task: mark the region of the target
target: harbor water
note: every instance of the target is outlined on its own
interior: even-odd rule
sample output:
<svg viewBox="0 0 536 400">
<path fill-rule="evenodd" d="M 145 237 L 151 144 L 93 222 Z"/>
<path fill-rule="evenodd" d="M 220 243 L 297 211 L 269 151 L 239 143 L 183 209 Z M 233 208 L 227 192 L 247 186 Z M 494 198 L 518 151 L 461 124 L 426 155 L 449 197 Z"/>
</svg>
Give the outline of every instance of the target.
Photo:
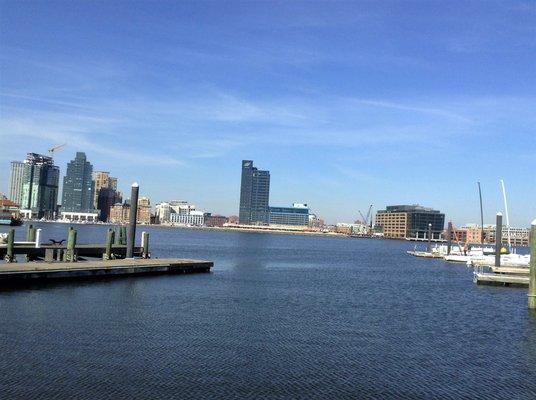
<svg viewBox="0 0 536 400">
<path fill-rule="evenodd" d="M 536 399 L 536 316 L 527 310 L 527 288 L 476 286 L 472 281 L 472 270 L 463 265 L 407 256 L 404 252 L 416 246 L 413 242 L 318 236 L 139 227 L 150 232 L 152 257 L 200 258 L 215 261 L 210 274 L 159 276 L 78 282 L 50 283 L 0 291 L 0 392 L 3 399 L 119 399 L 236 399 L 240 398 L 299 399 L 463 399 Z M 79 243 L 104 242 L 107 226 L 77 225 Z M 65 239 L 68 224 L 37 224 L 43 229 L 43 241 Z M 24 240 L 25 226 L 17 228 L 17 240 Z"/>
</svg>

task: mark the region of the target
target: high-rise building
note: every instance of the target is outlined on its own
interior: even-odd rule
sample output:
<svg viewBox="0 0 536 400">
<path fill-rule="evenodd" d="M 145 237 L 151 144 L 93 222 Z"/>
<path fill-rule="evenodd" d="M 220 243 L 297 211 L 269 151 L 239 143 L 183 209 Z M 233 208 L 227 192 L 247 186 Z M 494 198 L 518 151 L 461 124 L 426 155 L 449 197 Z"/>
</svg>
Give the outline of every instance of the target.
<svg viewBox="0 0 536 400">
<path fill-rule="evenodd" d="M 11 200 L 16 204 L 21 205 L 22 201 L 23 185 L 24 173 L 25 163 L 20 161 L 11 161 L 10 183 L 9 194 Z"/>
<path fill-rule="evenodd" d="M 99 198 L 99 193 L 102 188 L 109 188 L 117 191 L 117 178 L 112 177 L 108 171 L 94 171 L 91 175 L 91 179 L 93 180 L 93 208 L 97 210 L 101 210 L 98 206 Z"/>
<path fill-rule="evenodd" d="M 399 238 L 425 238 L 428 231 L 428 225 L 432 223 L 432 238 L 439 239 L 443 230 L 445 215 L 437 210 L 416 205 L 396 205 L 394 206 L 387 206 L 385 210 L 379 210 L 376 215 L 376 225 L 383 227 L 383 232 L 386 237 Z"/>
<path fill-rule="evenodd" d="M 122 198 L 120 193 L 116 190 L 112 188 L 106 187 L 102 187 L 99 192 L 97 205 L 97 209 L 100 210 L 99 219 L 100 221 L 107 222 L 110 216 L 110 211 L 113 206 L 118 203 L 122 203 Z"/>
<path fill-rule="evenodd" d="M 84 152 L 77 152 L 75 158 L 67 164 L 67 169 L 63 184 L 62 207 L 62 212 L 70 212 L 89 213 L 94 211 L 93 202 L 93 185 L 92 176 L 93 168 L 90 162 L 88 162 Z"/>
<path fill-rule="evenodd" d="M 57 202 L 60 172 L 59 167 L 55 166 L 52 157 L 42 155 L 34 153 L 28 153 L 27 158 L 24 163 L 24 171 L 22 189 L 21 213 L 28 217 L 53 219 L 57 210 Z"/>
<path fill-rule="evenodd" d="M 240 224 L 269 224 L 269 199 L 270 177 L 269 171 L 262 171 L 253 166 L 253 161 L 249 160 L 242 160 L 241 190 L 240 197 L 239 220 Z"/>
<path fill-rule="evenodd" d="M 94 186 L 93 203 L 93 207 L 98 210 L 98 203 L 99 193 L 102 188 L 109 188 L 117 190 L 117 178 L 111 177 L 109 172 L 105 171 L 94 171 L 92 174 L 92 178 Z"/>
</svg>

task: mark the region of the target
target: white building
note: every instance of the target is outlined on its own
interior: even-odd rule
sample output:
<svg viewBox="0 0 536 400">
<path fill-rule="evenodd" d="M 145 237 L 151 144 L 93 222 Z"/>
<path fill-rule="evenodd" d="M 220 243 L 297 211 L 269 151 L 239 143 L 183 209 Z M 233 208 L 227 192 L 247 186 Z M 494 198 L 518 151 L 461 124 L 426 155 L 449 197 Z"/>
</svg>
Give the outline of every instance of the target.
<svg viewBox="0 0 536 400">
<path fill-rule="evenodd" d="M 189 215 L 191 211 L 195 211 L 196 206 L 185 201 L 179 200 L 174 200 L 169 202 L 163 202 L 156 205 L 155 209 L 155 213 L 160 223 L 165 223 L 176 222 L 176 216 L 174 216 L 172 221 L 172 214 L 183 215 Z"/>
<path fill-rule="evenodd" d="M 61 213 L 61 220 L 65 221 L 76 222 L 81 222 L 94 223 L 98 221 L 98 213 L 76 212 L 70 212 L 64 211 L 62 212 Z"/>
<path fill-rule="evenodd" d="M 200 211 L 193 210 L 186 213 L 180 213 L 174 212 L 170 213 L 170 222 L 174 224 L 193 226 L 200 226 L 204 225 L 204 212 Z"/>
<path fill-rule="evenodd" d="M 171 208 L 170 204 L 166 202 L 158 203 L 155 207 L 155 215 L 160 223 L 166 223 L 170 221 Z"/>
</svg>

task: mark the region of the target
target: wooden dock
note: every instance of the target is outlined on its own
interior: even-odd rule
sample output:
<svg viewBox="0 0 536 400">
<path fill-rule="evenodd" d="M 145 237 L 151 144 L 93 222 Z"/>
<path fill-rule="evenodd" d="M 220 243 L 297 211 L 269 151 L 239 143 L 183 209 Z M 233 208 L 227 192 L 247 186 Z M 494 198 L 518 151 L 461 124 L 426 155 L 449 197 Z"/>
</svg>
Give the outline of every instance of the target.
<svg viewBox="0 0 536 400">
<path fill-rule="evenodd" d="M 473 280 L 477 284 L 492 285 L 511 286 L 529 286 L 529 276 L 522 274 L 511 274 L 495 273 L 475 272 Z"/>
<path fill-rule="evenodd" d="M 144 275 L 209 272 L 213 266 L 213 262 L 202 260 L 167 258 L 161 259 L 128 259 L 69 262 L 36 262 L 0 264 L 0 285 L 50 280 L 91 279 Z"/>
</svg>

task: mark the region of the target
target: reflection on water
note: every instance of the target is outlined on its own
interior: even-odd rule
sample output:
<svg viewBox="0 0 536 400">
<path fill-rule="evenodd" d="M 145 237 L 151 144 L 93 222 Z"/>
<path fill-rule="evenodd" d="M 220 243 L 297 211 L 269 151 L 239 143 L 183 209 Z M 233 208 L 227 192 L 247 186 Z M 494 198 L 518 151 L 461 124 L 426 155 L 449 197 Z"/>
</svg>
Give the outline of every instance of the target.
<svg viewBox="0 0 536 400">
<path fill-rule="evenodd" d="M 152 254 L 159 257 L 176 256 L 214 260 L 216 266 L 211 274 L 147 277 L 95 282 L 59 283 L 0 292 L 0 386 L 3 398 L 156 398 L 319 398 L 429 398 L 536 399 L 536 317 L 526 311 L 526 289 L 474 286 L 469 268 L 440 261 L 412 258 L 403 254 L 413 243 L 340 238 L 170 229 L 141 227 L 151 233 Z M 78 226 L 80 242 L 103 242 L 107 226 Z M 58 238 L 67 231 L 68 225 L 45 224 L 51 238 Z M 19 240 L 24 237 L 24 227 L 17 232 Z"/>
</svg>

